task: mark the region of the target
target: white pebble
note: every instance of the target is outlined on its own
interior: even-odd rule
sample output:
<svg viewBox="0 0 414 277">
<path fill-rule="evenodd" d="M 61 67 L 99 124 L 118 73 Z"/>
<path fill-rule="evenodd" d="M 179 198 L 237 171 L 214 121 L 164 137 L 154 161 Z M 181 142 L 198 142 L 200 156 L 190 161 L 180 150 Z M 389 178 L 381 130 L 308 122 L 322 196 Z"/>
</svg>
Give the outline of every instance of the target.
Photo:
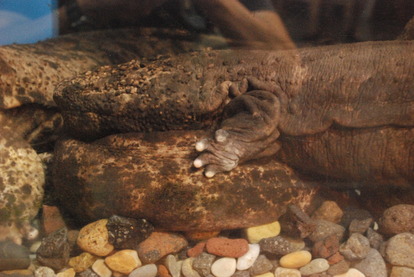
<svg viewBox="0 0 414 277">
<path fill-rule="evenodd" d="M 154 264 L 148 264 L 137 268 L 131 272 L 128 276 L 129 277 L 155 277 L 157 274 L 158 270 L 156 265 Z"/>
<path fill-rule="evenodd" d="M 35 270 L 34 275 L 36 277 L 55 277 L 56 275 L 53 269 L 49 268 L 50 267 L 41 266 Z"/>
<path fill-rule="evenodd" d="M 350 268 L 347 272 L 342 274 L 336 275 L 333 276 L 335 277 L 365 277 L 365 275 L 358 270 L 354 268 Z"/>
<path fill-rule="evenodd" d="M 259 244 L 249 244 L 249 249 L 247 253 L 237 259 L 237 267 L 236 265 L 237 270 L 245 270 L 249 268 L 253 265 L 260 253 L 260 248 Z"/>
<path fill-rule="evenodd" d="M 301 274 L 299 270 L 295 269 L 285 268 L 281 267 L 277 267 L 274 274 L 275 276 L 276 277 L 301 277 Z"/>
<path fill-rule="evenodd" d="M 229 277 L 233 275 L 235 273 L 236 269 L 236 259 L 234 258 L 225 257 L 217 260 L 212 264 L 211 269 L 212 274 L 217 277 Z"/>
</svg>

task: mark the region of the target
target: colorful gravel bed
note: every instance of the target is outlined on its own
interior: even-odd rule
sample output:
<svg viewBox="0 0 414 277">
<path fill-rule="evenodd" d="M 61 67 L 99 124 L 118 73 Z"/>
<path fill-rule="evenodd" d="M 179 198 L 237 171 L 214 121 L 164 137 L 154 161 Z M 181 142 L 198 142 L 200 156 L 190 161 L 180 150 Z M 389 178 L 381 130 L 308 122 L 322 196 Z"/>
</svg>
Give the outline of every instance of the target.
<svg viewBox="0 0 414 277">
<path fill-rule="evenodd" d="M 77 230 L 70 230 L 65 226 L 45 236 L 42 240 L 31 242 L 30 252 L 26 247 L 7 242 L 0 245 L 0 276 L 75 277 L 119 277 L 123 276 L 134 277 L 235 277 L 349 277 L 353 276 L 378 277 L 414 277 L 414 205 L 400 204 L 387 209 L 376 222 L 368 211 L 359 209 L 341 209 L 334 201 L 324 201 L 320 207 L 309 216 L 297 207 L 291 205 L 285 215 L 278 221 L 263 225 L 240 230 L 230 230 L 218 232 L 203 232 L 173 233 L 156 230 L 148 221 L 115 216 L 93 222 Z"/>
</svg>

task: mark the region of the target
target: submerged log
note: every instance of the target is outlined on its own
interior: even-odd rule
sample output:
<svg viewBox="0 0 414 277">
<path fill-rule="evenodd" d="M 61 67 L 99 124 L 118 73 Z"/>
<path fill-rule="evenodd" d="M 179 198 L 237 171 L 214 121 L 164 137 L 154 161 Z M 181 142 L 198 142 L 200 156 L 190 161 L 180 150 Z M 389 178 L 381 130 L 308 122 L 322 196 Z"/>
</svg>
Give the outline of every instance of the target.
<svg viewBox="0 0 414 277">
<path fill-rule="evenodd" d="M 213 47 L 224 44 L 215 37 L 205 36 L 199 37 L 184 31 L 161 29 L 119 29 L 71 34 L 43 41 L 38 43 L 19 45 L 15 44 L 0 47 L 0 109 L 8 109 L 30 103 L 35 103 L 50 106 L 55 106 L 53 99 L 53 93 L 57 84 L 64 79 L 74 77 L 76 74 L 90 70 L 98 66 L 122 63 L 141 57 L 153 57 L 157 55 L 174 54 L 202 49 L 206 47 Z"/>
<path fill-rule="evenodd" d="M 170 131 L 144 134 L 140 133 L 133 133 L 113 135 L 91 143 L 86 143 L 71 139 L 61 140 L 56 146 L 53 173 L 54 186 L 63 209 L 83 223 L 100 218 L 108 217 L 114 214 L 130 217 L 145 218 L 160 229 L 179 231 L 201 230 L 205 231 L 240 228 L 267 223 L 278 219 L 285 211 L 288 204 L 295 204 L 305 208 L 310 204 L 318 189 L 312 182 L 302 182 L 290 168 L 274 160 L 262 160 L 243 165 L 227 174 L 221 174 L 212 179 L 205 178 L 201 171 L 192 167 L 191 162 L 197 154 L 193 148 L 194 142 L 207 135 L 207 131 Z"/>
</svg>

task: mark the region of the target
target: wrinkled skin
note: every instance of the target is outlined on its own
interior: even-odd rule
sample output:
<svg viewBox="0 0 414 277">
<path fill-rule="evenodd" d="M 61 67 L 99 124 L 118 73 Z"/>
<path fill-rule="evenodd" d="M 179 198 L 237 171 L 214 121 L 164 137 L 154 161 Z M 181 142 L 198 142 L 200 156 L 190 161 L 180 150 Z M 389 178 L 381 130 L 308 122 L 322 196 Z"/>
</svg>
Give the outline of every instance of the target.
<svg viewBox="0 0 414 277">
<path fill-rule="evenodd" d="M 46 170 L 51 162 L 50 155 L 43 152 L 51 151 L 57 138 L 61 136 L 62 118 L 53 100 L 53 92 L 59 82 L 80 73 L 105 64 L 118 64 L 140 56 L 151 57 L 163 54 L 173 54 L 197 50 L 206 47 L 222 47 L 224 43 L 213 36 L 204 35 L 196 36 L 192 33 L 180 30 L 164 29 L 133 28 L 129 29 L 104 30 L 66 35 L 31 44 L 13 44 L 0 46 L 0 241 L 10 239 L 19 244 L 25 239 L 34 239 L 38 232 L 30 224 L 41 207 L 44 190 L 48 191 L 50 172 Z M 205 44 L 197 43 L 198 38 Z"/>
<path fill-rule="evenodd" d="M 81 220 L 85 223 L 115 214 L 135 218 L 145 218 L 155 226 L 166 230 L 187 231 L 195 230 L 210 231 L 241 228 L 260 225 L 275 220 L 284 213 L 287 206 L 294 204 L 304 209 L 309 208 L 321 187 L 313 182 L 302 181 L 292 169 L 274 159 L 263 159 L 239 167 L 228 174 L 221 174 L 212 179 L 205 178 L 201 172 L 191 167 L 191 160 L 197 155 L 193 150 L 193 143 L 209 133 L 204 130 L 197 131 L 175 131 L 143 133 L 116 134 L 88 143 L 72 139 L 63 139 L 58 142 L 55 149 L 55 159 L 53 167 L 53 182 L 60 205 L 74 218 Z"/>
<path fill-rule="evenodd" d="M 199 38 L 185 31 L 167 29 L 135 28 L 128 29 L 105 30 L 81 33 L 75 33 L 61 36 L 32 44 L 13 44 L 0 47 L 0 109 L 9 109 L 27 104 L 35 103 L 47 106 L 55 106 L 53 99 L 53 94 L 56 87 L 62 80 L 73 77 L 77 74 L 90 70 L 98 66 L 123 63 L 138 57 L 155 57 L 159 55 L 174 54 L 203 49 L 205 47 L 223 47 L 214 37 L 204 36 L 199 37 L 206 43 L 204 45 L 193 41 Z"/>
<path fill-rule="evenodd" d="M 283 160 L 308 173 L 345 179 L 363 183 L 411 185 L 414 178 L 413 144 L 414 108 L 414 43 L 410 41 L 395 41 L 391 42 L 373 42 L 305 49 L 294 52 L 214 51 L 154 61 L 136 61 L 113 68 L 105 67 L 74 80 L 55 94 L 55 100 L 62 109 L 67 126 L 71 133 L 86 140 L 118 132 L 182 129 L 198 129 L 214 126 L 220 118 L 219 126 L 213 138 L 207 138 L 196 143 L 196 149 L 202 153 L 194 162 L 195 167 L 205 167 L 205 175 L 210 178 L 219 172 L 233 170 L 239 163 L 277 153 Z M 385 162 L 374 162 L 365 153 L 377 153 L 378 158 Z M 399 141 L 399 145 L 389 147 L 394 141 Z M 324 147 L 330 148 L 327 152 L 319 151 Z M 303 160 L 314 155 L 314 159 Z"/>
</svg>

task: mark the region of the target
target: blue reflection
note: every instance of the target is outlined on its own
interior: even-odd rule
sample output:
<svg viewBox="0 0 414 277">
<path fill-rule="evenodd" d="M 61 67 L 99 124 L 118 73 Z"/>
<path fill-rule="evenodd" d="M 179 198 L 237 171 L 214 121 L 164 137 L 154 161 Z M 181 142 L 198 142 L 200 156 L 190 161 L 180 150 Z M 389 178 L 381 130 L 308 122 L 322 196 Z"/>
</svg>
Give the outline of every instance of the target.
<svg viewBox="0 0 414 277">
<path fill-rule="evenodd" d="M 16 43 L 32 43 L 52 37 L 56 35 L 57 31 L 56 12 L 57 0 L 0 0 L 0 45 Z"/>
</svg>

